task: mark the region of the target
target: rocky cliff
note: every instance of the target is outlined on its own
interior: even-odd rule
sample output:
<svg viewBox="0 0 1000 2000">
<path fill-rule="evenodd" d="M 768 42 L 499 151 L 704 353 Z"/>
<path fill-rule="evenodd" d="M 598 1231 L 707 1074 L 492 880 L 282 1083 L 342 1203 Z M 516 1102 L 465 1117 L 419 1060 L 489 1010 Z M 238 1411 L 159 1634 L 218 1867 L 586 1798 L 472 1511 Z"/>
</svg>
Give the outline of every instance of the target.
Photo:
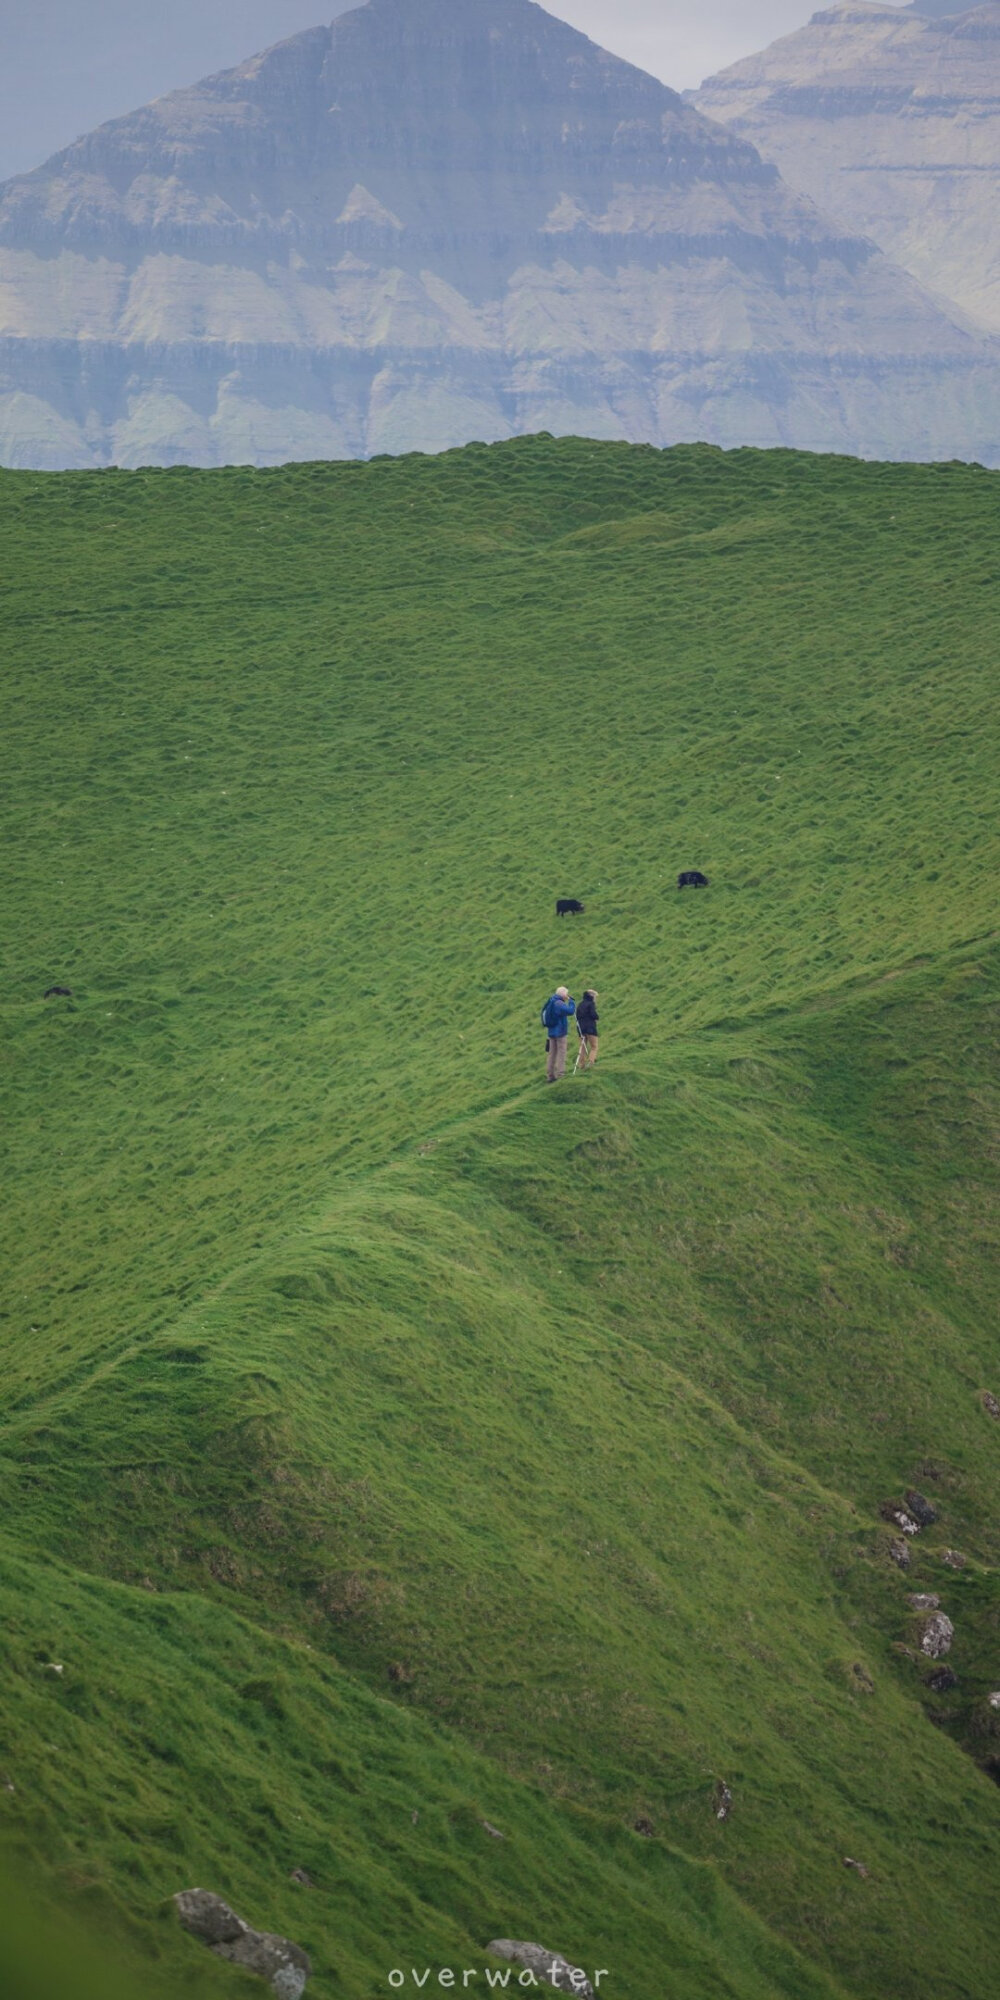
<svg viewBox="0 0 1000 2000">
<path fill-rule="evenodd" d="M 1000 348 L 979 338 L 855 232 L 830 223 L 743 140 L 708 121 L 662 84 L 613 57 L 526 0 L 370 0 L 367 5 L 97 131 L 0 191 L 0 459 L 39 466 L 280 460 L 436 448 L 536 429 L 645 440 L 792 445 L 898 457 L 967 456 L 1000 461 Z"/>
<path fill-rule="evenodd" d="M 988 330 L 1000 331 L 1000 5 L 997 0 L 964 11 L 945 0 L 927 0 L 906 10 L 852 2 L 818 12 L 808 26 L 710 80 L 692 100 L 706 113 L 753 142 L 793 186 L 822 201 L 849 228 L 869 236 L 927 287 L 956 303 Z"/>
</svg>

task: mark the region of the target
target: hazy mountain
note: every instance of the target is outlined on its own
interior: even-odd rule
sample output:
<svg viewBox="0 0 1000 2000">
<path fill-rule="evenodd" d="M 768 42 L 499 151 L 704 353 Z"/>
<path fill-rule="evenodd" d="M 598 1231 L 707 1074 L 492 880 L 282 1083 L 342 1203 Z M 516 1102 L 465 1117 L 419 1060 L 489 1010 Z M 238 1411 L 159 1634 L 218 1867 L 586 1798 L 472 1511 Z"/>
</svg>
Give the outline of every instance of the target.
<svg viewBox="0 0 1000 2000">
<path fill-rule="evenodd" d="M 774 443 L 883 455 L 1000 457 L 1000 348 L 981 339 L 856 234 L 828 221 L 739 138 L 704 119 L 674 93 L 524 0 L 369 0 L 369 4 L 96 131 L 0 191 L 0 458 L 12 465 L 253 461 L 427 449 L 536 429 L 667 442 Z"/>
<path fill-rule="evenodd" d="M 1000 4 L 995 0 L 969 10 L 931 0 L 907 10 L 850 2 L 818 12 L 808 26 L 708 81 L 692 100 L 704 111 L 754 143 L 792 185 L 820 200 L 849 227 L 869 235 L 926 286 L 955 301 L 989 330 L 1000 331 Z"/>
</svg>

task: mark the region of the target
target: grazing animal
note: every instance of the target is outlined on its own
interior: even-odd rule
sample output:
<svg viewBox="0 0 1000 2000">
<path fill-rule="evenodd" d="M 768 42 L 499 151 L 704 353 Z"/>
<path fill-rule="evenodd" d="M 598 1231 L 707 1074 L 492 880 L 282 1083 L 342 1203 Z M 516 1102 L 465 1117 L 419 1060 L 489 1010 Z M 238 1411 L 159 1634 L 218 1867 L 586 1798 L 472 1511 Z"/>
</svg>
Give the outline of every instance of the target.
<svg viewBox="0 0 1000 2000">
<path fill-rule="evenodd" d="M 71 990 L 63 986 L 53 986 L 46 990 L 43 996 L 44 1000 L 56 997 L 72 997 Z"/>
<path fill-rule="evenodd" d="M 584 906 L 582 902 L 576 899 L 558 899 L 556 906 L 556 914 L 560 917 L 567 915 L 584 913 Z"/>
<path fill-rule="evenodd" d="M 697 870 L 689 870 L 681 873 L 678 878 L 678 890 L 688 887 L 700 888 L 709 886 L 709 879 L 701 872 Z"/>
</svg>

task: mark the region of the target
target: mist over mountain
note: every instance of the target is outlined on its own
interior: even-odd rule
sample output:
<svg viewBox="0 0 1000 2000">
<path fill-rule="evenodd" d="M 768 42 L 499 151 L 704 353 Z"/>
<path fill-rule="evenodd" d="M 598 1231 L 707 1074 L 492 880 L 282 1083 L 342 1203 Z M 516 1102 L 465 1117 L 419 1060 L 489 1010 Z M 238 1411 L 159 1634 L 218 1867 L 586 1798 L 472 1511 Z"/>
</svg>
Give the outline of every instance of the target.
<svg viewBox="0 0 1000 2000">
<path fill-rule="evenodd" d="M 968 9 L 929 0 L 906 10 L 849 1 L 817 13 L 807 27 L 710 79 L 692 99 L 701 109 L 756 145 L 792 185 L 821 202 L 849 228 L 863 232 L 933 292 L 954 302 L 990 332 L 1000 332 L 1000 6 L 996 0 Z"/>
<path fill-rule="evenodd" d="M 664 85 L 607 53 L 527 0 L 370 0 L 367 5 L 101 128 L 0 190 L 0 461 L 35 466 L 283 460 L 425 450 L 541 429 L 664 443 L 700 438 L 726 445 L 783 443 L 876 456 L 1000 458 L 1000 351 L 843 224 L 831 224 L 741 138 L 707 121 Z"/>
</svg>

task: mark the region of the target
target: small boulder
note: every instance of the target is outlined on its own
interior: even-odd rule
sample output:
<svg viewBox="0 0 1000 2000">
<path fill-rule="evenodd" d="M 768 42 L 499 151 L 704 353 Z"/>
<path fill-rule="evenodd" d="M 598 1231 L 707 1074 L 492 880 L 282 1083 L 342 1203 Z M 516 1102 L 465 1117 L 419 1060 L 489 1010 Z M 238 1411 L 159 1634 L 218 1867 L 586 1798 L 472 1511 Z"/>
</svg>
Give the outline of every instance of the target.
<svg viewBox="0 0 1000 2000">
<path fill-rule="evenodd" d="M 940 1607 L 940 1597 L 932 1593 L 910 1594 L 908 1601 L 912 1608 L 919 1612 L 928 1612 L 937 1611 Z"/>
<path fill-rule="evenodd" d="M 236 1941 L 219 1944 L 214 1947 L 216 1954 L 267 1980 L 279 2000 L 300 2000 L 311 1970 L 309 1958 L 306 1953 L 286 1939 L 269 1933 L 260 1933 L 248 1928 Z"/>
<path fill-rule="evenodd" d="M 1000 1711 L 1000 1690 L 991 1694 L 988 1698 L 988 1702 L 991 1709 L 996 1711 Z"/>
<path fill-rule="evenodd" d="M 1000 1399 L 988 1391 L 983 1394 L 982 1400 L 985 1411 L 995 1420 L 1000 1421 Z"/>
<path fill-rule="evenodd" d="M 924 1655 L 933 1659 L 941 1658 L 950 1651 L 954 1636 L 954 1628 L 950 1619 L 943 1612 L 937 1611 L 923 1621 L 920 1636 L 920 1648 Z"/>
<path fill-rule="evenodd" d="M 278 2000 L 300 2000 L 311 1969 L 307 1954 L 288 1940 L 269 1933 L 257 1932 L 241 1918 L 216 1894 L 199 1889 L 193 1889 L 175 1894 L 174 1900 L 182 1926 L 212 1950 L 214 1954 L 268 1980 Z"/>
<path fill-rule="evenodd" d="M 857 1872 L 859 1876 L 865 1879 L 869 1878 L 870 1872 L 866 1864 L 850 1857 L 844 1857 L 844 1866 Z"/>
<path fill-rule="evenodd" d="M 937 1520 L 938 1514 L 934 1506 L 920 1492 L 910 1489 L 906 1495 L 906 1502 L 909 1512 L 922 1529 L 932 1526 Z"/>
<path fill-rule="evenodd" d="M 964 1569 L 967 1561 L 966 1557 L 958 1551 L 950 1548 L 941 1552 L 940 1560 L 946 1566 L 956 1571 Z"/>
<path fill-rule="evenodd" d="M 904 1535 L 911 1537 L 919 1533 L 919 1524 L 907 1510 L 894 1502 L 884 1502 L 880 1511 L 883 1519 L 899 1528 Z"/>
<path fill-rule="evenodd" d="M 727 1822 L 731 1814 L 733 1803 L 733 1796 L 730 1788 L 725 1782 L 720 1780 L 716 1785 L 714 1797 L 714 1810 L 716 1819 L 721 1822 Z"/>
<path fill-rule="evenodd" d="M 310 1888 L 315 1886 L 314 1880 L 309 1871 L 301 1867 L 296 1867 L 290 1873 L 289 1879 L 299 1886 Z"/>
<path fill-rule="evenodd" d="M 574 1967 L 560 1954 L 551 1952 L 535 1944 L 501 1939 L 492 1941 L 487 1948 L 488 1952 L 533 1974 L 540 1983 L 556 1991 L 578 1996 L 580 2000 L 595 2000 L 594 1989 L 582 1970 Z"/>
<path fill-rule="evenodd" d="M 207 1945 L 214 1946 L 235 1941 L 249 1928 L 219 1896 L 201 1889 L 194 1889 L 176 1894 L 174 1900 L 182 1927 Z"/>
<path fill-rule="evenodd" d="M 648 1816 L 642 1815 L 637 1818 L 633 1824 L 634 1831 L 644 1838 L 650 1839 L 655 1837 L 655 1829 L 652 1821 Z"/>
<path fill-rule="evenodd" d="M 911 1565 L 912 1557 L 909 1545 L 906 1540 L 900 1538 L 891 1540 L 889 1547 L 889 1558 L 900 1568 L 906 1571 Z"/>
<path fill-rule="evenodd" d="M 503 1840 L 505 1836 L 503 1832 L 490 1823 L 488 1820 L 484 1819 L 480 1823 L 483 1829 L 490 1838 L 497 1840 Z"/>
<path fill-rule="evenodd" d="M 925 1685 L 932 1691 L 936 1693 L 948 1693 L 958 1686 L 958 1677 L 950 1667 L 941 1667 L 933 1671 L 925 1677 Z"/>
</svg>

